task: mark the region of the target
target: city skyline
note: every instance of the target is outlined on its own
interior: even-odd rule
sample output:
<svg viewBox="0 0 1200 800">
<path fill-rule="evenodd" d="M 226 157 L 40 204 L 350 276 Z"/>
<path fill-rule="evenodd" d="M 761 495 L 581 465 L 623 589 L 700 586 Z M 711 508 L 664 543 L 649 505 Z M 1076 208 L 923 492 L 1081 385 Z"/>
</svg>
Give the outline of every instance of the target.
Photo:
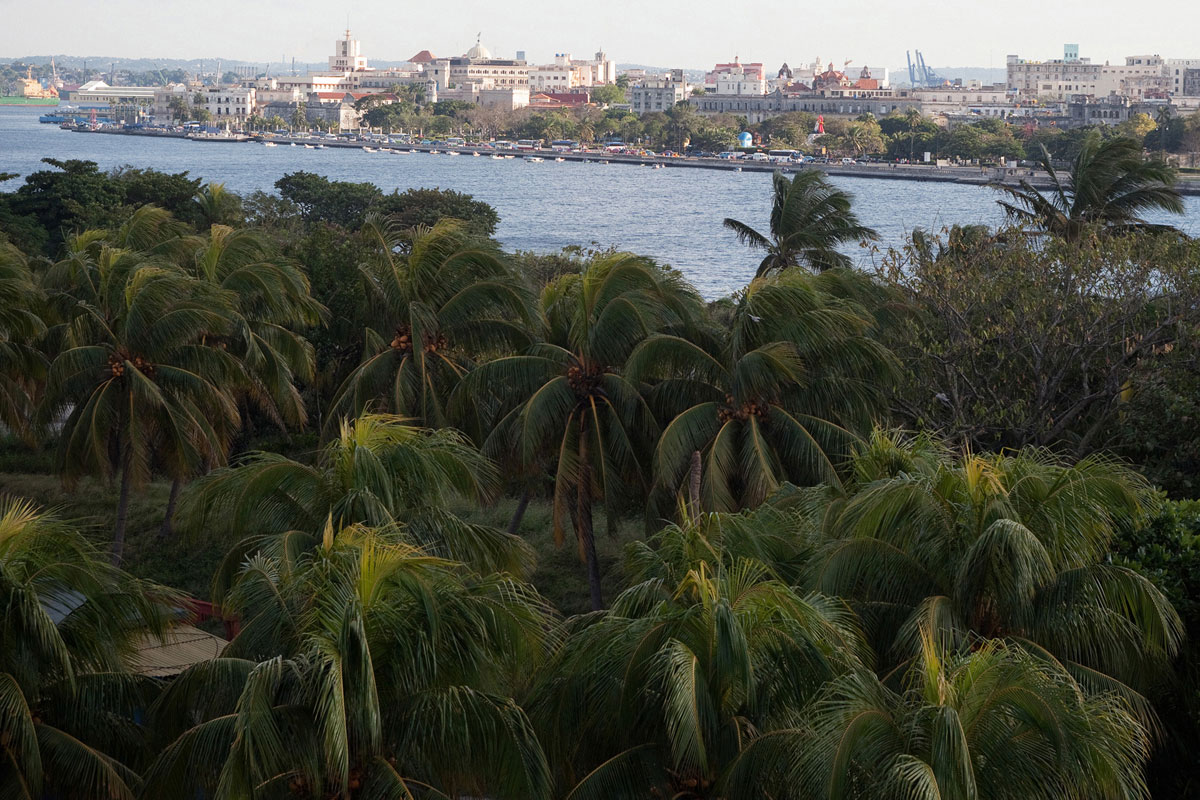
<svg viewBox="0 0 1200 800">
<path fill-rule="evenodd" d="M 1123 8 L 1113 0 L 1059 3 L 1047 13 L 1044 3 L 1020 0 L 1007 4 L 1003 19 L 987 8 L 955 7 L 952 15 L 943 4 L 920 0 L 906 6 L 870 9 L 851 7 L 812 20 L 774 0 L 737 13 L 696 3 L 694 13 L 684 16 L 665 8 L 608 4 L 605 17 L 568 17 L 541 0 L 530 0 L 522 13 L 468 0 L 447 15 L 434 8 L 403 8 L 376 0 L 362 0 L 338 8 L 311 0 L 261 2 L 251 6 L 226 0 L 215 0 L 203 6 L 209 25 L 180 13 L 180 3 L 148 5 L 142 0 L 108 0 L 102 16 L 92 15 L 83 0 L 47 0 L 36 5 L 9 6 L 0 35 L 0 53 L 5 58 L 57 54 L 98 57 L 194 59 L 216 57 L 276 64 L 283 58 L 318 63 L 327 55 L 330 41 L 348 25 L 372 60 L 400 61 L 425 48 L 445 57 L 465 53 L 479 31 L 491 52 L 508 57 L 525 50 L 529 61 L 550 61 L 557 52 L 590 53 L 602 47 L 618 62 L 699 69 L 737 57 L 776 68 L 780 63 L 820 59 L 836 64 L 894 68 L 904 63 L 906 50 L 921 49 L 931 66 L 1003 68 L 1007 54 L 1040 59 L 1060 58 L 1064 42 L 1079 43 L 1081 57 L 1118 63 L 1128 54 L 1200 55 L 1200 45 L 1190 33 L 1200 22 L 1200 6 L 1174 15 L 1169 27 L 1158 18 L 1132 19 L 1117 27 L 1107 24 Z M 761 22 L 781 15 L 796 21 L 795 29 Z M 1038 24 L 1018 25 L 1011 20 L 1033 20 L 1041 15 Z"/>
</svg>

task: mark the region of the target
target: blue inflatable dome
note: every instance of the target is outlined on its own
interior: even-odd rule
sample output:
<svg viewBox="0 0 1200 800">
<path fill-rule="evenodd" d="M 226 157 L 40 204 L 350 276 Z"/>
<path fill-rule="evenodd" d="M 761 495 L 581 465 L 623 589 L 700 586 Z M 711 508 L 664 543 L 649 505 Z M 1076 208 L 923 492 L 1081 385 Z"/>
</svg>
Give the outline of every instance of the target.
<svg viewBox="0 0 1200 800">
<path fill-rule="evenodd" d="M 739 147 L 746 148 L 753 146 L 753 137 L 751 133 L 747 132 L 740 132 L 737 137 Z"/>
</svg>

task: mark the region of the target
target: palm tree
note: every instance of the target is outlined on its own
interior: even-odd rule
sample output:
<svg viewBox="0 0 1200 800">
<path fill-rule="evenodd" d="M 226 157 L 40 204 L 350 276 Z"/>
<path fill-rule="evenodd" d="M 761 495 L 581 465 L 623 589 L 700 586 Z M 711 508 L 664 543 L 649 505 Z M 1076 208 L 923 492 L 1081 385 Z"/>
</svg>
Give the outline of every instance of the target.
<svg viewBox="0 0 1200 800">
<path fill-rule="evenodd" d="M 147 706 L 154 694 L 153 684 L 130 673 L 127 664 L 138 638 L 163 634 L 176 599 L 170 591 L 138 581 L 108 564 L 82 534 L 53 516 L 23 501 L 0 499 L 0 604 L 4 609 L 0 658 L 0 796 L 17 800 L 40 800 L 45 797 L 134 799 L 140 780 L 131 767 L 142 754 L 142 732 L 133 721 L 136 710 Z"/>
<path fill-rule="evenodd" d="M 1042 451 L 1026 450 L 1010 455 L 952 456 L 928 440 L 876 433 L 854 458 L 855 484 L 845 493 L 811 505 L 825 540 L 810 566 L 812 587 L 850 600 L 864 618 L 881 655 L 894 664 L 919 656 L 921 631 L 931 631 L 942 648 L 969 649 L 978 638 L 1003 638 L 1062 666 L 1087 691 L 1117 691 L 1137 705 L 1178 649 L 1182 625 L 1168 601 L 1150 581 L 1129 569 L 1106 562 L 1115 527 L 1136 519 L 1154 498 L 1147 483 L 1130 469 L 1097 456 L 1069 465 Z"/>
<path fill-rule="evenodd" d="M 1164 211 L 1181 214 L 1184 209 L 1182 198 L 1175 185 L 1175 171 L 1163 163 L 1144 159 L 1140 143 L 1126 137 L 1103 140 L 1096 131 L 1085 138 L 1065 180 L 1060 178 L 1044 145 L 1037 160 L 1051 185 L 1049 193 L 1044 193 L 1025 179 L 1016 187 L 996 183 L 993 187 L 1008 195 L 1012 201 L 998 201 L 1010 218 L 1068 241 L 1077 241 L 1088 227 L 1097 226 L 1109 231 L 1124 232 L 1136 230 L 1176 231 L 1172 226 L 1147 222 L 1140 214 L 1149 211 Z"/>
<path fill-rule="evenodd" d="M 1142 769 L 1149 755 L 1149 733 L 1118 696 L 1080 694 L 1063 667 L 996 640 L 979 640 L 967 654 L 938 650 L 933 633 L 924 634 L 919 658 L 899 676 L 882 681 L 864 670 L 835 677 L 791 725 L 766 733 L 750 744 L 727 783 L 729 798 L 818 798 L 836 800 L 865 797 L 944 798 L 987 798 L 991 800 L 1056 800 L 1063 797 L 1127 798 L 1148 796 Z"/>
<path fill-rule="evenodd" d="M 327 527 L 336 532 L 357 524 L 400 531 L 406 539 L 439 555 L 468 563 L 480 569 L 522 573 L 532 559 L 522 540 L 487 527 L 462 522 L 447 509 L 451 499 L 462 497 L 481 504 L 493 497 L 497 480 L 495 467 L 454 430 L 415 428 L 402 418 L 384 415 L 366 415 L 355 420 L 343 420 L 338 436 L 326 444 L 315 458 L 302 463 L 272 452 L 249 453 L 236 465 L 215 471 L 193 483 L 181 502 L 181 516 L 188 530 L 221 531 L 236 543 L 226 567 L 239 565 L 243 554 L 253 552 L 267 539 L 283 538 L 312 545 Z"/>
<path fill-rule="evenodd" d="M 194 217 L 200 230 L 205 231 L 215 224 L 231 226 L 240 224 L 245 220 L 240 196 L 227 190 L 222 182 L 209 182 L 197 193 L 193 201 Z"/>
<path fill-rule="evenodd" d="M 746 224 L 732 219 L 725 219 L 724 225 L 736 233 L 739 240 L 752 248 L 766 253 L 756 272 L 758 278 L 794 266 L 803 266 L 819 271 L 835 267 L 850 267 L 853 260 L 836 249 L 851 243 L 878 239 L 875 231 L 861 224 L 851 208 L 852 200 L 850 195 L 832 186 L 821 172 L 814 170 L 799 173 L 790 179 L 778 171 L 773 177 L 773 195 L 769 235 L 764 235 Z"/>
<path fill-rule="evenodd" d="M 38 312 L 40 293 L 35 285 L 24 254 L 13 245 L 0 240 L 0 421 L 12 431 L 25 435 L 30 433 L 34 404 L 33 393 L 36 382 L 45 378 L 46 359 L 35 344 L 47 329 Z"/>
<path fill-rule="evenodd" d="M 233 228 L 213 222 L 203 236 L 190 238 L 186 245 L 189 251 L 181 261 L 188 274 L 231 296 L 234 330 L 223 344 L 237 355 L 252 381 L 248 384 L 249 399 L 281 425 L 300 427 L 306 423 L 306 409 L 295 382 L 314 380 L 313 347 L 295 330 L 321 324 L 327 312 L 311 295 L 308 279 L 301 267 L 280 255 L 272 241 L 263 231 Z M 223 190 L 210 184 L 208 198 L 216 204 Z"/>
<path fill-rule="evenodd" d="M 510 352 L 529 343 L 527 295 L 522 285 L 492 244 L 470 239 L 459 221 L 442 220 L 433 227 L 402 231 L 377 216 L 365 222 L 362 235 L 375 246 L 374 259 L 360 267 L 367 288 L 369 324 L 362 363 L 346 379 L 336 397 L 330 425 L 340 416 L 355 415 L 368 409 L 393 411 L 428 425 L 447 424 L 445 405 L 452 390 L 470 369 L 479 355 Z"/>
<path fill-rule="evenodd" d="M 669 327 L 681 332 L 699 311 L 699 297 L 678 275 L 662 269 L 647 260 L 627 254 L 611 254 L 593 260 L 582 274 L 568 274 L 547 285 L 540 296 L 546 341 L 531 346 L 523 354 L 496 359 L 477 367 L 462 384 L 456 405 L 470 406 L 482 417 L 499 408 L 500 419 L 493 427 L 486 421 L 481 427 L 490 431 L 483 448 L 498 457 L 510 453 L 529 469 L 549 461 L 554 471 L 553 529 L 557 543 L 563 541 L 564 517 L 570 514 L 588 577 L 592 608 L 604 606 L 594 541 L 592 507 L 595 498 L 603 498 L 611 525 L 619 498 L 649 483 L 648 457 L 659 429 L 635 385 L 622 375 L 624 364 L 635 347 L 650 334 Z"/>
<path fill-rule="evenodd" d="M 921 127 L 924 120 L 921 111 L 914 107 L 909 107 L 904 114 L 906 126 L 909 132 L 910 146 L 910 163 L 914 160 L 915 154 L 915 137 L 916 133 Z"/>
<path fill-rule="evenodd" d="M 651 337 L 638 347 L 627 363 L 628 378 L 635 383 L 649 382 L 648 400 L 669 419 L 656 448 L 655 469 L 660 485 L 674 493 L 691 467 L 692 453 L 701 453 L 702 473 L 700 505 L 708 510 L 729 511 L 758 505 L 784 481 L 800 484 L 839 483 L 838 468 L 858 435 L 867 432 L 887 404 L 882 388 L 897 370 L 894 356 L 871 335 L 874 321 L 863 305 L 837 297 L 845 283 L 868 280 L 854 272 L 830 271 L 819 275 L 793 270 L 751 282 L 737 305 L 728 337 L 711 351 L 683 337 L 662 334 Z"/>
<path fill-rule="evenodd" d="M 60 347 L 51 365 L 42 411 L 44 420 L 60 425 L 57 469 L 70 482 L 84 475 L 119 476 L 120 486 L 113 545 L 114 560 L 122 558 L 130 492 L 148 481 L 156 462 L 172 477 L 194 474 L 224 460 L 228 436 L 240 424 L 232 390 L 245 380 L 239 362 L 223 349 L 204 344 L 205 338 L 230 333 L 229 296 L 185 275 L 167 261 L 107 244 L 104 232 L 86 232 L 68 242 L 68 258 L 50 268 L 45 285 L 64 316 L 54 332 Z"/>
<path fill-rule="evenodd" d="M 860 665 L 868 655 L 851 612 L 838 600 L 813 595 L 805 598 L 769 575 L 760 563 L 734 558 L 726 565 L 701 561 L 674 583 L 654 577 L 623 592 L 603 618 L 577 627 L 564 642 L 529 706 L 544 741 L 553 746 L 551 762 L 561 771 L 558 780 L 573 798 L 721 798 L 730 769 L 750 742 L 805 705 L 825 681 Z"/>
<path fill-rule="evenodd" d="M 1163 104 L 1157 109 L 1155 120 L 1157 128 L 1159 132 L 1160 156 L 1160 161 L 1166 164 L 1166 157 L 1165 153 L 1166 145 L 1166 138 L 1172 119 L 1172 110 L 1170 104 Z"/>
<path fill-rule="evenodd" d="M 541 800 L 549 797 L 549 770 L 533 729 L 511 695 L 545 659 L 550 618 L 546 604 L 532 588 L 503 575 L 480 576 L 376 530 L 354 526 L 297 555 L 284 540 L 246 560 L 225 603 L 245 624 L 219 659 L 199 663 L 178 677 L 150 711 L 156 737 L 166 745 L 147 773 L 145 798 L 298 796 L 312 798 L 464 796 Z"/>
</svg>

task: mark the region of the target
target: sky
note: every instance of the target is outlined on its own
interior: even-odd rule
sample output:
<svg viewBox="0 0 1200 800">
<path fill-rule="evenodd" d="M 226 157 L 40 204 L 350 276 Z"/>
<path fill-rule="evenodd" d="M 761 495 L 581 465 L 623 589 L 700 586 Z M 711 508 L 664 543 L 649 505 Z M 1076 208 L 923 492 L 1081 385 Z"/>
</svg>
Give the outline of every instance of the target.
<svg viewBox="0 0 1200 800">
<path fill-rule="evenodd" d="M 1079 43 L 1081 56 L 1120 64 L 1125 55 L 1158 53 L 1166 57 L 1200 57 L 1200 1 L 1159 0 L 1153 13 L 1137 13 L 1127 0 L 1007 0 L 1003 2 L 910 0 L 880 4 L 790 2 L 783 0 L 732 3 L 727 0 L 694 0 L 690 3 L 614 0 L 586 5 L 605 9 L 585 14 L 571 9 L 585 5 L 550 0 L 458 0 L 448 3 L 377 0 L 87 0 L 0 0 L 0 58 L 55 54 L 136 58 L 215 58 L 278 63 L 283 60 L 323 62 L 348 23 L 368 59 L 399 61 L 427 48 L 439 57 L 459 55 L 472 45 L 478 32 L 495 57 L 509 57 L 523 49 L 531 62 L 550 62 L 557 51 L 587 58 L 601 46 L 615 62 L 702 69 L 738 56 L 745 62 L 761 61 L 773 72 L 784 60 L 793 65 L 813 61 L 896 67 L 905 64 L 905 49 L 921 49 L 929 66 L 1004 67 L 1006 53 L 1029 58 L 1061 58 L 1063 43 Z"/>
</svg>

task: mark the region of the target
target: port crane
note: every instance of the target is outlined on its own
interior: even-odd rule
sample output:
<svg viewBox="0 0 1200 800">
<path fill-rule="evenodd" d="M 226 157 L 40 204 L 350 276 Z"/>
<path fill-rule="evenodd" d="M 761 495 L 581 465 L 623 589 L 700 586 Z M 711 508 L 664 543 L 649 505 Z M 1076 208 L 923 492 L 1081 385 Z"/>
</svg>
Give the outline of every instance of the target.
<svg viewBox="0 0 1200 800">
<path fill-rule="evenodd" d="M 945 80 L 926 65 L 924 57 L 920 50 L 915 50 L 915 63 L 912 53 L 906 50 L 906 57 L 910 82 L 913 87 L 934 87 L 942 85 Z"/>
</svg>

